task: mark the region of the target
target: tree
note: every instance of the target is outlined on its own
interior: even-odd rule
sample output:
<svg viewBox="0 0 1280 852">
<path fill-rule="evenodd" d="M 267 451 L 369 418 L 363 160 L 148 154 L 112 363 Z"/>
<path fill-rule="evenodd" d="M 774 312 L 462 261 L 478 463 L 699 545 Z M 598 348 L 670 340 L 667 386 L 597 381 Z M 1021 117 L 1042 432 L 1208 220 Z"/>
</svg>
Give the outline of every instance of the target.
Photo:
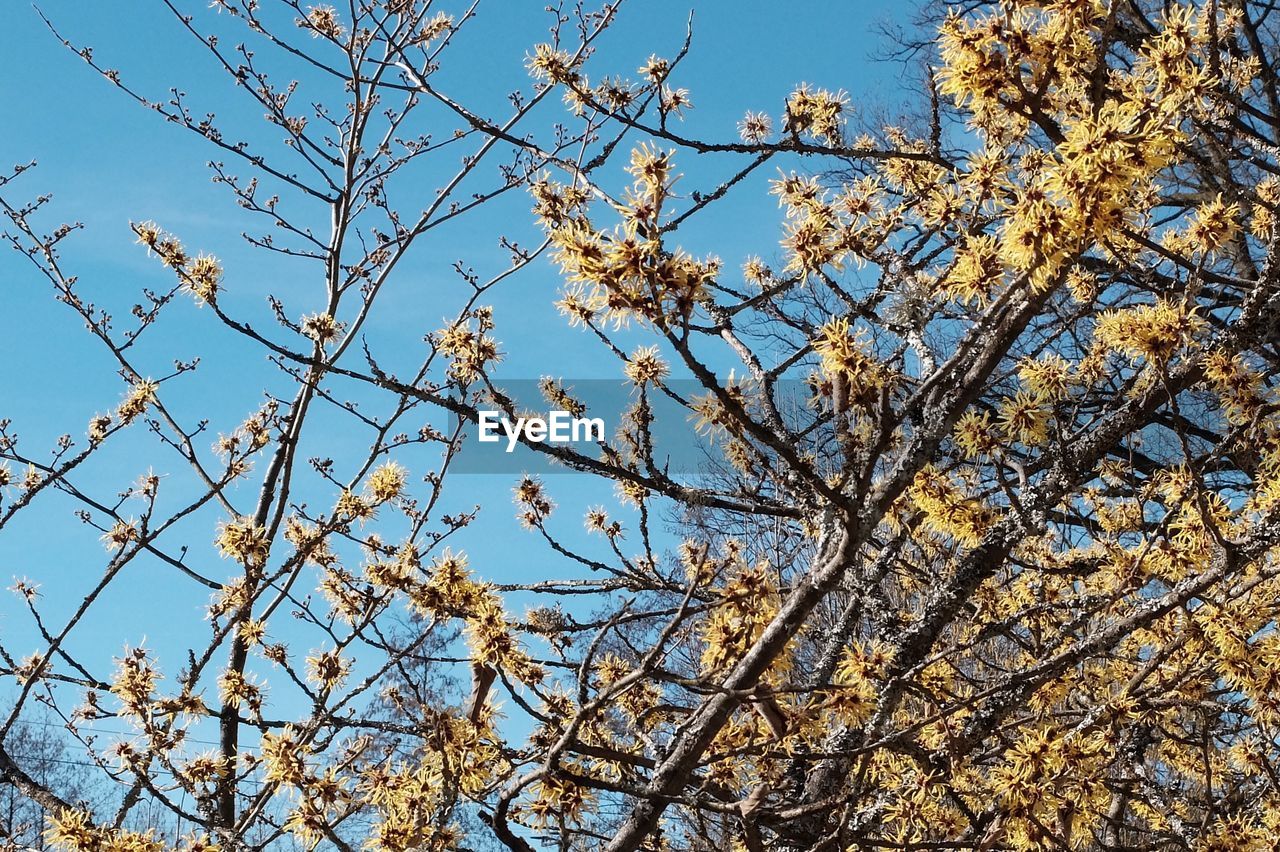
<svg viewBox="0 0 1280 852">
<path fill-rule="evenodd" d="M 42 788 L 55 791 L 61 799 L 79 804 L 91 799 L 76 766 L 79 762 L 72 759 L 66 743 L 57 733 L 55 725 L 47 718 L 37 718 L 15 724 L 6 742 L 6 749 L 27 776 L 37 781 Z M 10 850 L 46 848 L 43 835 L 51 816 L 37 801 L 22 795 L 14 785 L 6 785 L 0 792 L 0 848 Z"/>
<path fill-rule="evenodd" d="M 918 119 L 857 128 L 844 92 L 801 85 L 773 116 L 749 112 L 732 140 L 686 134 L 682 58 L 650 58 L 632 82 L 599 67 L 592 49 L 619 9 L 553 11 L 552 37 L 529 53 L 533 83 L 500 119 L 458 103 L 434 82 L 468 13 L 450 19 L 406 1 L 268 9 L 217 2 L 266 46 L 308 63 L 344 102 L 320 99 L 305 121 L 250 48 L 229 51 L 193 17 L 174 14 L 286 135 L 286 167 L 194 112 L 182 95 L 151 102 L 86 49 L 79 54 L 124 91 L 243 162 L 252 179 L 214 163 L 215 177 L 271 229 L 250 242 L 311 271 L 324 307 L 295 321 L 277 296 L 271 333 L 229 310 L 220 263 L 151 223 L 134 226 L 139 240 L 175 274 L 171 292 L 150 294 L 127 332 L 86 299 L 58 253 L 75 226 L 41 231 L 44 202 L 4 201 L 12 240 L 102 344 L 131 387 L 121 405 L 43 463 L 5 428 L 4 457 L 22 467 L 1 525 L 50 492 L 76 498 L 111 554 L 100 583 L 62 628 L 45 628 L 34 587 L 22 584 L 45 647 L 7 670 L 22 686 L 0 752 L 4 780 L 60 815 L 49 837 L 60 849 L 158 848 L 175 841 L 72 806 L 15 765 L 7 745 L 24 703 L 35 693 L 62 707 L 71 686 L 91 696 L 74 721 L 115 715 L 135 727 L 110 774 L 194 826 L 187 847 L 260 848 L 279 842 L 393 848 L 634 848 L 1268 850 L 1280 824 L 1276 734 L 1280 428 L 1275 390 L 1280 322 L 1280 87 L 1270 6 L 1249 0 L 1189 4 L 1071 0 L 969 4 L 911 47 L 927 56 Z M 519 413 L 499 371 L 501 329 L 485 301 L 500 283 L 531 271 L 548 253 L 564 277 L 561 312 L 613 356 L 632 387 L 625 419 L 598 448 L 524 441 L 530 450 L 617 486 L 617 507 L 588 509 L 585 526 L 603 539 L 603 558 L 559 524 L 552 486 L 527 476 L 514 489 L 520 518 L 564 569 L 560 579 L 495 585 L 450 546 L 475 515 L 445 509 L 444 490 L 467 430 L 396 433 L 429 407 L 473 421 L 487 405 Z M 508 237 L 509 263 L 489 275 L 459 267 L 461 307 L 418 364 L 359 335 L 402 257 L 444 223 L 523 189 L 545 237 L 533 250 Z M 192 363 L 155 382 L 135 360 L 134 340 L 158 336 L 184 290 L 245 343 L 267 353 L 293 385 L 221 440 L 214 464 L 164 401 Z M 157 654 L 134 649 L 111 675 L 94 673 L 66 651 L 66 639 L 127 563 L 146 557 L 214 592 L 208 641 L 162 689 Z M 115 505 L 73 484 L 76 468 L 143 423 L 191 468 L 194 498 L 161 501 L 162 480 L 147 477 Z M 681 247 L 688 222 L 710 219 L 771 166 L 782 241 L 736 267 Z M 694 478 L 673 474 L 654 441 L 680 427 L 714 441 L 715 472 Z M 422 180 L 408 165 L 471 145 L 420 215 L 391 201 Z M 310 429 L 336 412 L 372 436 L 366 452 L 331 458 Z M 209 576 L 185 520 L 220 515 L 215 544 L 235 570 Z M 722 163 L 724 178 L 676 189 L 681 163 L 703 157 Z M 431 107 L 458 125 L 450 139 L 412 135 L 418 110 Z M 548 408 L 583 410 L 564 377 L 543 383 Z M 549 129 L 529 116 L 554 94 L 569 106 L 568 123 Z M 215 720 L 217 751 L 195 755 L 183 737 Z M 275 682 L 304 696 L 300 713 L 254 677 L 276 664 Z M 261 486 L 255 506 L 237 506 L 227 486 L 251 474 Z M 659 512 L 688 536 L 673 553 L 661 548 Z M 409 477 L 424 448 L 439 454 L 420 486 Z M 270 184 L 317 213 L 288 214 Z M 540 595 L 549 602 L 515 616 L 509 602 Z M 408 609 L 420 620 L 408 633 L 386 629 Z M 800 382 L 811 405 L 788 404 Z M 326 641 L 304 661 L 296 645 Z"/>
</svg>

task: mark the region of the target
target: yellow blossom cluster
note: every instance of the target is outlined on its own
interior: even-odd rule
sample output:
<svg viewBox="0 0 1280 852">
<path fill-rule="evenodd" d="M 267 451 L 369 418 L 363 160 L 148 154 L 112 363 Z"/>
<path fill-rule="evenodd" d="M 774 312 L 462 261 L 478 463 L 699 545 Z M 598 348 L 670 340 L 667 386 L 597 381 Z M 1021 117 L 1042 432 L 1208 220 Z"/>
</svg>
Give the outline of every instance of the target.
<svg viewBox="0 0 1280 852">
<path fill-rule="evenodd" d="M 493 328 L 492 310 L 485 306 L 469 312 L 457 321 L 438 331 L 433 336 L 436 349 L 450 360 L 450 374 L 465 385 L 477 380 L 489 366 L 501 360 L 497 342 L 489 333 Z"/>
<path fill-rule="evenodd" d="M 995 512 L 980 500 L 969 496 L 947 476 L 941 471 L 931 465 L 925 467 L 917 474 L 908 494 L 911 501 L 923 514 L 929 528 L 953 538 L 962 545 L 972 546 L 978 543 L 994 518 Z"/>
<path fill-rule="evenodd" d="M 1140 358 L 1152 363 L 1162 363 L 1168 360 L 1190 341 L 1201 327 L 1201 320 L 1184 304 L 1161 300 L 1155 304 L 1104 312 L 1098 316 L 1094 345 L 1105 351 L 1121 352 L 1136 360 Z"/>
<path fill-rule="evenodd" d="M 161 260 L 164 265 L 174 270 L 183 286 L 194 296 L 199 304 L 214 302 L 220 289 L 223 272 L 222 264 L 215 256 L 202 254 L 191 259 L 177 237 L 164 231 L 152 221 L 132 224 L 139 243 L 145 246 Z"/>
</svg>

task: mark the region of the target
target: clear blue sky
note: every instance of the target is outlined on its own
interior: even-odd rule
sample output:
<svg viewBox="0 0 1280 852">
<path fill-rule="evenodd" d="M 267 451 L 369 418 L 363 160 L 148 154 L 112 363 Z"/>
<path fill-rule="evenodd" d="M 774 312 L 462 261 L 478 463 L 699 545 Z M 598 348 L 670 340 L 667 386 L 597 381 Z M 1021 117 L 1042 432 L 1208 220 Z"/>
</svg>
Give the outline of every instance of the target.
<svg viewBox="0 0 1280 852">
<path fill-rule="evenodd" d="M 128 221 L 152 219 L 181 236 L 190 249 L 215 253 L 227 263 L 227 307 L 267 326 L 266 293 L 283 296 L 293 316 L 319 309 L 322 291 L 294 265 L 265 259 L 238 238 L 247 221 L 225 191 L 211 184 L 205 161 L 218 155 L 207 144 L 131 103 L 56 42 L 32 7 L 18 0 L 0 10 L 0 165 L 39 160 L 39 168 L 4 190 L 12 200 L 53 192 L 45 226 L 79 219 L 87 228 L 67 242 L 64 257 L 89 298 L 112 307 L 123 323 L 141 288 L 169 287 L 170 276 L 133 241 Z M 830 1 L 781 3 L 764 0 L 632 0 L 590 66 L 591 74 L 630 74 L 651 52 L 670 57 L 680 48 L 690 7 L 696 8 L 693 49 L 676 82 L 690 89 L 695 107 L 685 123 L 689 135 L 730 140 L 744 111 L 757 109 L 778 116 L 784 96 L 800 81 L 849 90 L 855 107 L 867 109 L 894 102 L 902 69 L 868 59 L 878 45 L 872 24 L 899 11 L 894 4 Z M 7 249 L 0 256 L 0 364 L 0 418 L 11 418 L 26 451 L 44 453 L 64 431 L 82 440 L 88 417 L 115 407 L 124 388 L 101 350 L 25 259 Z M 211 111 L 261 137 L 261 118 L 158 2 L 115 4 L 47 0 L 40 5 L 69 39 L 93 46 L 98 60 L 156 99 L 172 85 L 188 92 L 197 112 Z M 147 642 L 169 675 L 177 671 L 188 647 L 202 648 L 209 630 L 201 620 L 207 592 L 159 564 L 133 564 L 70 645 L 104 674 L 124 646 Z M 264 382 L 282 386 L 274 368 L 192 305 L 154 331 L 142 359 L 162 375 L 176 358 L 203 357 L 201 369 L 168 397 L 186 422 L 212 415 L 211 434 L 230 430 L 256 407 Z M 505 228 L 527 233 L 527 199 L 523 196 L 428 240 L 394 283 L 369 333 L 387 352 L 402 344 L 410 360 L 451 309 L 421 296 L 432 283 L 449 281 L 449 263 L 461 258 L 481 271 L 498 269 L 504 258 L 493 237 Z M 56 627 L 98 578 L 105 560 L 97 535 L 74 519 L 70 500 L 48 494 L 0 533 L 0 581 L 24 575 L 42 584 L 45 613 Z M 571 379 L 614 378 L 618 369 L 587 333 L 569 330 L 553 309 L 558 281 L 548 262 L 513 281 L 495 300 L 507 378 L 520 379 L 551 373 Z M 523 56 L 546 34 L 542 0 L 489 0 L 459 43 L 443 78 L 458 100 L 499 107 L 504 91 L 527 82 Z M 514 476 L 467 476 L 451 482 L 453 506 L 483 505 L 481 521 L 456 543 L 467 550 L 478 573 L 498 582 L 572 574 L 536 537 L 515 525 L 510 497 Z M 779 215 L 765 183 L 774 170 L 747 183 L 681 232 L 680 243 L 695 255 L 718 254 L 732 273 L 748 255 L 776 253 Z M 182 462 L 138 427 L 76 478 L 76 484 L 104 501 L 148 469 L 182 478 Z M 552 524 L 572 541 L 581 541 L 581 515 L 587 505 L 609 501 L 610 491 L 582 475 L 552 477 L 552 493 L 562 507 Z M 27 653 L 41 648 L 20 602 L 7 594 L 0 597 L 0 635 L 10 650 Z M 680 153 L 683 190 L 711 187 L 738 164 Z M 185 526 L 198 564 L 213 577 L 227 574 L 211 546 L 216 515 L 204 514 Z M 341 454 L 344 432 L 317 430 L 305 455 Z M 235 496 L 247 505 L 254 487 L 252 477 Z M 210 17 L 202 0 L 181 6 Z"/>
</svg>

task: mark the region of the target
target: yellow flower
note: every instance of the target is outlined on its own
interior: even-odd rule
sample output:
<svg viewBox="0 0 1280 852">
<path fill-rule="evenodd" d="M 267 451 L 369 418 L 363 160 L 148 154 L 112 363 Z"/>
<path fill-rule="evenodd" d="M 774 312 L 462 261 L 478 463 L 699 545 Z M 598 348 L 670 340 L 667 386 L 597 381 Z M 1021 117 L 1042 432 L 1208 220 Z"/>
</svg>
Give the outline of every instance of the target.
<svg viewBox="0 0 1280 852">
<path fill-rule="evenodd" d="M 820 357 L 822 370 L 829 377 L 841 376 L 847 381 L 849 400 L 868 405 L 875 400 L 880 389 L 888 381 L 885 367 L 870 354 L 861 334 L 852 332 L 849 320 L 842 318 L 834 318 L 822 326 L 813 344 L 814 351 Z"/>
<path fill-rule="evenodd" d="M 406 482 L 407 470 L 402 466 L 394 462 L 388 461 L 374 470 L 370 475 L 366 483 L 366 489 L 375 502 L 382 503 L 395 499 L 402 493 Z"/>
<path fill-rule="evenodd" d="M 265 564 L 270 547 L 266 529 L 255 524 L 252 518 L 242 517 L 221 524 L 216 542 L 218 549 L 222 556 L 231 558 L 247 566 L 260 568 Z"/>
<path fill-rule="evenodd" d="M 999 246 L 995 237 L 990 234 L 967 238 L 963 246 L 957 250 L 955 260 L 949 273 L 939 281 L 939 288 L 943 294 L 960 302 L 983 301 L 988 298 L 994 286 L 1003 276 L 1004 265 L 1000 258 Z"/>
<path fill-rule="evenodd" d="M 1042 398 L 1037 395 L 1019 392 L 1013 397 L 1004 399 L 999 407 L 999 424 L 1008 438 L 1022 443 L 1028 446 L 1037 446 L 1043 443 L 1047 436 L 1048 411 L 1042 407 Z"/>
<path fill-rule="evenodd" d="M 263 733 L 261 739 L 261 758 L 264 769 L 264 780 L 292 787 L 302 787 L 307 774 L 306 758 L 309 753 L 308 747 L 299 743 L 296 730 L 291 726 L 286 726 L 279 735 L 268 732 Z"/>
<path fill-rule="evenodd" d="M 989 458 L 999 451 L 1001 444 L 998 433 L 993 424 L 989 412 L 970 409 L 963 414 L 957 422 L 954 433 L 957 446 L 966 458 Z"/>
<path fill-rule="evenodd" d="M 1225 205 L 1220 194 L 1213 202 L 1199 206 L 1195 211 L 1191 221 L 1187 228 L 1187 235 L 1191 242 L 1194 251 L 1212 256 L 1235 238 L 1240 229 L 1241 212 L 1238 204 Z"/>
<path fill-rule="evenodd" d="M 1194 308 L 1188 309 L 1185 305 L 1161 299 L 1157 303 L 1123 310 L 1106 311 L 1098 317 L 1095 334 L 1096 343 L 1100 347 L 1125 353 L 1131 357 L 1156 362 L 1166 361 L 1191 340 L 1204 324 L 1195 314 Z"/>
<path fill-rule="evenodd" d="M 344 327 L 332 315 L 325 313 L 314 313 L 303 317 L 299 323 L 299 327 L 304 335 L 323 347 L 333 342 Z"/>
<path fill-rule="evenodd" d="M 117 415 L 123 423 L 127 424 L 132 422 L 143 413 L 148 407 L 156 402 L 157 383 L 148 379 L 134 382 L 124 400 L 117 409 Z"/>
<path fill-rule="evenodd" d="M 814 89 L 806 84 L 796 89 L 787 99 L 784 126 L 786 132 L 801 135 L 807 135 L 820 142 L 834 144 L 840 143 L 845 120 L 844 113 L 849 97 L 843 90 L 834 92 L 824 89 Z"/>
<path fill-rule="evenodd" d="M 134 522 L 121 519 L 116 522 L 101 538 L 107 550 L 112 551 L 120 550 L 128 544 L 138 540 L 140 536 L 139 530 Z"/>
<path fill-rule="evenodd" d="M 632 353 L 624 370 L 627 377 L 632 383 L 638 386 L 660 382 L 665 378 L 668 372 L 667 366 L 659 355 L 658 346 L 639 347 Z"/>
<path fill-rule="evenodd" d="M 1019 376 L 1022 382 L 1034 396 L 1047 402 L 1055 402 L 1067 397 L 1071 384 L 1071 375 L 1070 364 L 1059 355 L 1049 355 L 1038 359 L 1027 359 L 1021 362 L 1018 369 Z"/>
<path fill-rule="evenodd" d="M 300 20 L 299 25 L 311 29 L 313 37 L 318 37 L 322 36 L 334 39 L 340 38 L 343 32 L 343 28 L 339 22 L 336 9 L 332 6 L 326 5 L 310 6 L 305 21 Z"/>
<path fill-rule="evenodd" d="M 192 262 L 183 279 L 186 286 L 196 298 L 198 302 L 213 302 L 219 289 L 223 270 L 218 258 L 209 255 L 201 254 Z"/>
<path fill-rule="evenodd" d="M 340 686 L 346 679 L 350 671 L 351 661 L 343 657 L 337 649 L 325 651 L 315 651 L 306 658 L 310 680 L 326 690 L 332 690 Z"/>
</svg>

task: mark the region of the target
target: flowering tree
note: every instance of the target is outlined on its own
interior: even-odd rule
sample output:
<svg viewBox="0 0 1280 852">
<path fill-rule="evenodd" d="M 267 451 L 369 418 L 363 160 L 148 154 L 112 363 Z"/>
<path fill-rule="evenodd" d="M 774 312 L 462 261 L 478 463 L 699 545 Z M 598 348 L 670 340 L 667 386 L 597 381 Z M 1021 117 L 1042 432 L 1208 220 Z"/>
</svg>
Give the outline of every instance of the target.
<svg viewBox="0 0 1280 852">
<path fill-rule="evenodd" d="M 63 625 L 47 622 L 34 584 L 18 583 L 44 642 L 28 657 L 4 648 L 5 675 L 20 684 L 3 742 L 34 699 L 59 709 L 73 734 L 84 721 L 116 716 L 133 736 L 89 756 L 124 792 L 115 814 L 63 802 L 0 749 L 3 779 L 59 815 L 48 838 L 62 849 L 258 848 L 284 841 L 350 848 L 653 848 L 1269 850 L 1280 824 L 1276 607 L 1280 596 L 1280 425 L 1275 388 L 1280 320 L 1280 94 L 1271 6 L 1250 0 L 1190 4 L 1080 0 L 971 4 L 931 30 L 921 121 L 853 128 L 845 93 L 801 85 L 774 114 L 748 113 L 733 136 L 697 139 L 680 129 L 692 102 L 678 56 L 648 60 L 632 81 L 595 66 L 591 47 L 619 10 L 553 12 L 551 39 L 530 49 L 531 83 L 499 118 L 460 104 L 434 81 L 470 11 L 452 18 L 407 1 L 274 9 L 223 0 L 214 5 L 336 87 L 344 105 L 318 101 L 306 119 L 249 48 L 229 50 L 190 16 L 179 19 L 286 135 L 285 166 L 193 112 L 180 94 L 158 103 L 77 48 L 112 83 L 243 163 L 249 179 L 215 163 L 215 177 L 271 229 L 249 241 L 308 270 L 323 306 L 297 320 L 276 297 L 271 332 L 229 310 L 222 264 L 150 222 L 134 226 L 140 242 L 174 273 L 172 291 L 148 294 L 126 329 L 86 299 L 58 249 L 76 227 L 40 228 L 43 202 L 5 201 L 10 238 L 81 318 L 130 385 L 123 402 L 45 460 L 4 427 L 4 526 L 51 492 L 72 496 L 109 551 L 100 581 Z M 558 463 L 617 484 L 617 506 L 586 511 L 609 556 L 600 558 L 557 525 L 554 489 L 528 476 L 514 490 L 520 518 L 564 570 L 561 578 L 498 585 L 450 545 L 476 515 L 446 511 L 442 496 L 466 429 L 402 431 L 422 410 L 443 409 L 468 422 L 486 404 L 517 413 L 498 376 L 501 334 L 489 298 L 547 254 L 559 266 L 566 323 L 594 337 L 632 387 L 627 414 L 600 446 L 528 445 Z M 403 257 L 445 223 L 515 192 L 528 192 L 543 239 L 486 275 L 459 267 L 460 308 L 415 364 L 360 337 Z M 150 380 L 134 343 L 158 337 L 183 290 L 246 345 L 264 350 L 292 384 L 206 451 L 165 402 L 195 363 Z M 114 673 L 95 671 L 67 652 L 68 638 L 128 563 L 144 558 L 213 593 L 204 643 L 171 656 L 129 649 Z M 782 245 L 729 264 L 681 249 L 682 225 L 711 218 L 769 165 Z M 178 499 L 154 473 L 113 502 L 77 485 L 77 468 L 141 427 L 189 467 L 192 496 Z M 657 401 L 674 402 L 714 444 L 714 475 L 678 477 L 655 448 Z M 363 452 L 331 458 L 312 422 L 339 413 L 370 440 Z M 183 838 L 126 829 L 128 809 L 143 799 L 169 809 L 189 829 Z M 702 156 L 729 164 L 721 181 L 675 184 L 682 163 Z M 416 135 L 416 115 L 430 108 L 458 125 L 447 139 Z M 431 194 L 411 163 L 461 157 Z M 548 407 L 583 411 L 569 382 L 543 382 Z M 206 569 L 207 539 L 187 534 L 215 514 L 222 564 Z M 529 116 L 555 96 L 569 116 L 550 129 Z M 664 512 L 688 538 L 667 553 L 655 525 Z M 431 201 L 412 215 L 393 203 L 403 183 Z M 241 506 L 227 486 L 252 476 L 258 499 Z M 291 213 L 269 185 L 324 215 Z M 809 405 L 787 404 L 791 379 L 805 382 Z M 187 741 L 206 729 L 217 733 L 211 752 Z M 547 597 L 518 616 L 515 595 Z"/>
</svg>

